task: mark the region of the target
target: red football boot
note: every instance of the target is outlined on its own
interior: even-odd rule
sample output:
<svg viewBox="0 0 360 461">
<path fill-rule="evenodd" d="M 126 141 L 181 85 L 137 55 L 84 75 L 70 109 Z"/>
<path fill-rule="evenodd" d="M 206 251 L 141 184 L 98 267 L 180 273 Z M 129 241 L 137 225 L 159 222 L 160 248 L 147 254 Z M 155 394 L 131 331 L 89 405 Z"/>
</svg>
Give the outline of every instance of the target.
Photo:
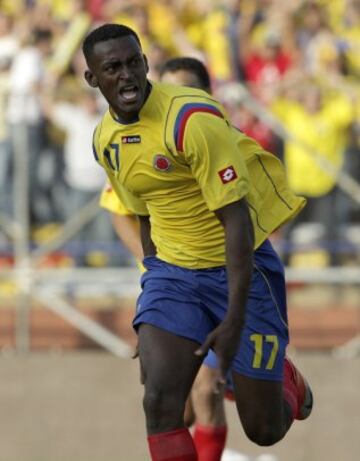
<svg viewBox="0 0 360 461">
<path fill-rule="evenodd" d="M 313 405 L 313 397 L 311 389 L 308 383 L 299 371 L 288 357 L 285 357 L 284 366 L 285 370 L 285 374 L 290 376 L 291 379 L 295 385 L 297 390 L 297 412 L 294 419 L 303 420 L 308 418 L 311 413 Z"/>
</svg>

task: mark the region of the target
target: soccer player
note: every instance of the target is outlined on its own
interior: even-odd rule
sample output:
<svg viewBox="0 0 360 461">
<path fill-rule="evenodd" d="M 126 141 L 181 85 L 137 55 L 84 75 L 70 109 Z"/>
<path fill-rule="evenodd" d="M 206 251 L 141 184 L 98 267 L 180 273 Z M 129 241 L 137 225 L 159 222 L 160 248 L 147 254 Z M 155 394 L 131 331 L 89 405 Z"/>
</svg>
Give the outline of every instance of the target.
<svg viewBox="0 0 360 461">
<path fill-rule="evenodd" d="M 228 375 L 226 389 L 222 389 L 217 393 L 213 392 L 212 384 L 217 366 L 216 355 L 210 350 L 196 377 L 191 394 L 192 398 L 187 403 L 185 414 L 185 422 L 188 424 L 193 422 L 195 416 L 194 442 L 197 450 L 199 461 L 220 461 L 226 442 L 227 429 L 224 405 L 224 390 L 228 396 L 232 397 L 232 382 Z M 266 174 L 270 174 L 275 186 L 282 187 L 286 184 L 285 171 L 281 163 L 273 156 L 265 152 L 257 143 L 240 132 L 236 132 L 239 155 L 245 155 L 250 179 L 250 190 L 259 182 L 266 184 L 268 180 Z M 113 188 L 108 184 L 103 190 L 99 204 L 111 212 L 114 225 L 118 235 L 125 245 L 138 260 L 142 260 L 142 250 L 140 242 L 139 229 L 136 217 L 126 209 L 117 196 Z M 202 89 L 210 94 L 211 90 L 210 76 L 204 64 L 195 58 L 185 57 L 180 57 L 167 60 L 160 70 L 160 81 Z M 293 211 L 283 206 L 276 210 L 278 225 L 293 215 Z M 270 190 L 266 194 L 273 203 L 277 203 L 278 198 L 274 191 Z M 259 163 L 256 154 L 266 166 L 264 170 L 258 168 Z M 293 208 L 298 210 L 302 203 L 301 199 L 296 201 Z M 288 196 L 292 193 L 287 191 Z"/>
<path fill-rule="evenodd" d="M 218 365 L 215 382 L 215 391 L 224 385 L 227 370 L 231 369 L 236 403 L 243 428 L 250 439 L 260 445 L 271 445 L 282 439 L 295 419 L 304 419 L 311 411 L 312 398 L 309 386 L 293 364 L 285 356 L 288 334 L 283 266 L 267 239 L 273 220 L 273 209 L 268 209 L 268 222 L 259 222 L 259 212 L 269 204 L 262 197 L 261 185 L 257 184 L 253 205 L 245 198 L 249 192 L 249 180 L 245 161 L 239 153 L 234 132 L 221 105 L 208 94 L 200 90 L 150 82 L 146 77 L 148 66 L 139 39 L 133 30 L 121 25 L 106 24 L 91 32 L 84 41 L 83 50 L 88 66 L 85 77 L 90 86 L 99 88 L 109 104 L 109 108 L 94 133 L 94 156 L 105 169 L 112 186 L 127 209 L 138 216 L 146 271 L 142 278 L 142 288 L 133 325 L 138 333 L 140 362 L 144 379 L 144 404 L 150 452 L 153 461 L 196 461 L 197 453 L 189 432 L 184 426 L 183 414 L 185 402 L 202 361 L 210 347 L 217 353 Z M 289 208 L 290 203 L 276 190 Z M 270 179 L 268 187 L 274 187 Z"/>
</svg>

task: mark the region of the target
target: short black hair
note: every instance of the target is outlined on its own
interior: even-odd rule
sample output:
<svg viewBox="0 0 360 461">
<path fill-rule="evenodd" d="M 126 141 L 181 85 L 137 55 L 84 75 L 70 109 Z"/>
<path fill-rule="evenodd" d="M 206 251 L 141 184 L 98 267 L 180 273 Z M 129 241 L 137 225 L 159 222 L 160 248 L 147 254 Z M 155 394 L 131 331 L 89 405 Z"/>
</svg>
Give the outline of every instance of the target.
<svg viewBox="0 0 360 461">
<path fill-rule="evenodd" d="M 199 80 L 203 88 L 210 90 L 211 88 L 211 81 L 210 76 L 207 69 L 203 63 L 199 60 L 195 58 L 189 57 L 178 57 L 167 60 L 161 67 L 159 72 L 161 77 L 167 72 L 175 72 L 181 70 L 189 71 L 195 74 Z"/>
<path fill-rule="evenodd" d="M 141 43 L 138 36 L 134 30 L 122 24 L 117 24 L 109 23 L 101 26 L 91 31 L 86 37 L 83 43 L 82 48 L 83 53 L 86 60 L 88 63 L 89 58 L 92 53 L 94 48 L 97 43 L 113 39 L 129 36 L 133 36 L 141 47 Z"/>
</svg>

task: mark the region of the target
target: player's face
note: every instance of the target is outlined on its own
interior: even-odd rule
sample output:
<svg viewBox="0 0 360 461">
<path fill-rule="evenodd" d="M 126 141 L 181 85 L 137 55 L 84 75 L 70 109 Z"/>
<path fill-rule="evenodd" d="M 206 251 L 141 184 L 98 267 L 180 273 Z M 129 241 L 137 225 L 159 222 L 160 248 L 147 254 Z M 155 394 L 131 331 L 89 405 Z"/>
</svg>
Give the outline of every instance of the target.
<svg viewBox="0 0 360 461">
<path fill-rule="evenodd" d="M 195 73 L 188 70 L 178 70 L 174 71 L 168 71 L 163 74 L 160 81 L 167 83 L 183 86 L 188 86 L 194 88 L 198 88 L 206 91 L 206 90 L 199 79 Z"/>
<path fill-rule="evenodd" d="M 85 77 L 90 86 L 99 88 L 104 97 L 120 119 L 129 122 L 135 118 L 143 105 L 147 96 L 148 88 L 147 76 L 148 68 L 146 58 L 143 54 L 140 45 L 133 36 L 129 36 L 113 39 L 97 43 L 89 60 L 89 68 L 85 73 Z"/>
</svg>

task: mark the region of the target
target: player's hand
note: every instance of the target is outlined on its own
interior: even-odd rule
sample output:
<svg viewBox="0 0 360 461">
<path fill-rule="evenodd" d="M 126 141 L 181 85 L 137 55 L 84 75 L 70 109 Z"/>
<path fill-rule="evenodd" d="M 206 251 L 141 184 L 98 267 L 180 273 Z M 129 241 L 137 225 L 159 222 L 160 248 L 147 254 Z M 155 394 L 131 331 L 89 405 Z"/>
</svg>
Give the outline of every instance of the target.
<svg viewBox="0 0 360 461">
<path fill-rule="evenodd" d="M 139 349 L 138 342 L 135 347 L 135 349 L 131 358 L 134 359 L 138 358 L 139 356 Z"/>
<path fill-rule="evenodd" d="M 207 337 L 205 341 L 200 348 L 195 351 L 195 354 L 199 356 L 206 356 L 206 355 L 211 347 L 217 355 L 218 363 L 218 367 L 214 385 L 214 392 L 218 394 L 226 382 L 226 375 L 232 363 L 239 346 L 241 331 L 241 327 L 238 326 L 231 322 L 224 320 L 221 324 L 212 331 Z"/>
</svg>

